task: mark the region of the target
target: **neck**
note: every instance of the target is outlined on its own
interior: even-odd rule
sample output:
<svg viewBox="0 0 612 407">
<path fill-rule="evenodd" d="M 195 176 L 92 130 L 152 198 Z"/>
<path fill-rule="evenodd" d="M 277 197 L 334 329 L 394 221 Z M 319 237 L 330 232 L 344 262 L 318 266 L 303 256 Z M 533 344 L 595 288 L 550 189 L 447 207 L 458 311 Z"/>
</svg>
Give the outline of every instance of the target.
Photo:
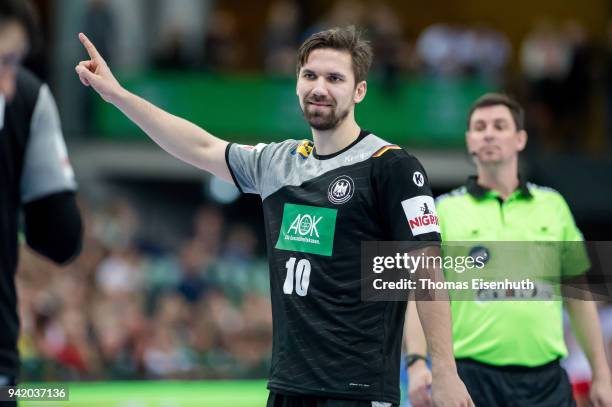
<svg viewBox="0 0 612 407">
<path fill-rule="evenodd" d="M 312 129 L 313 140 L 317 155 L 328 155 L 333 154 L 345 148 L 357 139 L 360 133 L 360 128 L 354 118 L 353 112 L 350 112 L 344 120 L 336 128 L 324 131 Z"/>
<path fill-rule="evenodd" d="M 489 189 L 499 192 L 502 199 L 505 199 L 513 193 L 519 186 L 518 171 L 518 165 L 516 159 L 512 162 L 495 165 L 496 164 L 488 165 L 478 164 L 478 184 Z"/>
</svg>

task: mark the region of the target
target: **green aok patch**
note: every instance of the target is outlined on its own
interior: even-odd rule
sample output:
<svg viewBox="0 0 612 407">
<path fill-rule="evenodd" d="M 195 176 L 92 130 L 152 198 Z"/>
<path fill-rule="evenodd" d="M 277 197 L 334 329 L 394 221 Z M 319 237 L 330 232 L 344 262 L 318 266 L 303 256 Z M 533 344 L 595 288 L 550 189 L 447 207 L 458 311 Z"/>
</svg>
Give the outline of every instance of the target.
<svg viewBox="0 0 612 407">
<path fill-rule="evenodd" d="M 285 203 L 283 211 L 283 216 L 281 228 L 275 248 L 284 250 L 295 251 L 330 256 L 332 255 L 337 213 L 337 209 L 333 209 L 318 207 Z"/>
</svg>

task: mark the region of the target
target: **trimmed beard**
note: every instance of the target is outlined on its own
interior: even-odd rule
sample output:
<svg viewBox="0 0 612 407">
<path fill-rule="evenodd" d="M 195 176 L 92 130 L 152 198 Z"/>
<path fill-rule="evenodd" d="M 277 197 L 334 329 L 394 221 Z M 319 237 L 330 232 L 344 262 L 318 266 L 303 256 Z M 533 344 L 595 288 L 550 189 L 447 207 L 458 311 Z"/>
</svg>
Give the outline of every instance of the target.
<svg viewBox="0 0 612 407">
<path fill-rule="evenodd" d="M 331 108 L 329 112 L 325 113 L 318 111 L 314 112 L 308 110 L 309 105 L 306 101 L 304 104 L 303 114 L 306 120 L 313 129 L 323 131 L 331 130 L 337 127 L 348 116 L 349 110 L 347 109 L 336 115 L 337 111 L 335 107 Z"/>
</svg>

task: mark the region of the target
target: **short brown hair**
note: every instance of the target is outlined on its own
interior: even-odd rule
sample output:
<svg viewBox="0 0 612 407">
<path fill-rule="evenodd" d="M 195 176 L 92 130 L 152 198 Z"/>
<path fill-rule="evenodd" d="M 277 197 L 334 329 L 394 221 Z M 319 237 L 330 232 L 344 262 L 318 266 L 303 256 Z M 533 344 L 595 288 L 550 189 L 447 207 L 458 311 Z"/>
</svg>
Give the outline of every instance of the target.
<svg viewBox="0 0 612 407">
<path fill-rule="evenodd" d="M 525 124 L 524 111 L 521 105 L 514 99 L 507 95 L 499 93 L 487 93 L 480 97 L 472 104 L 467 117 L 467 128 L 469 131 L 471 117 L 476 109 L 486 107 L 501 105 L 505 106 L 509 109 L 514 121 L 517 132 L 518 131 L 524 130 Z"/>
<path fill-rule="evenodd" d="M 301 68 L 306 63 L 311 52 L 316 49 L 329 48 L 341 51 L 346 51 L 350 53 L 352 61 L 352 67 L 356 84 L 366 79 L 372 62 L 373 52 L 369 42 L 362 38 L 362 32 L 354 26 L 338 27 L 315 33 L 303 42 L 298 51 L 297 70 L 298 75 Z"/>
<path fill-rule="evenodd" d="M 32 42 L 37 39 L 36 25 L 35 16 L 30 2 L 26 0 L 0 0 L 0 26 L 12 21 L 16 21 L 21 25 L 28 35 L 30 42 Z"/>
</svg>

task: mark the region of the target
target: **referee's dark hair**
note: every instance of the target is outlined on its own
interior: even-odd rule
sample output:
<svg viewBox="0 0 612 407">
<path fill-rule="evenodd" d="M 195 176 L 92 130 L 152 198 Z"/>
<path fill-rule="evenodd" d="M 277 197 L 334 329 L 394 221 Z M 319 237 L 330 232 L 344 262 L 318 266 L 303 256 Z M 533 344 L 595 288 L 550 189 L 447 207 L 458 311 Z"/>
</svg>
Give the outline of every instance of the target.
<svg viewBox="0 0 612 407">
<path fill-rule="evenodd" d="M 487 93 L 480 97 L 472 104 L 467 117 L 467 129 L 469 130 L 472 115 L 476 109 L 486 107 L 501 105 L 505 106 L 509 109 L 515 123 L 516 129 L 518 131 L 524 130 L 525 115 L 522 106 L 514 99 L 507 95 L 499 93 Z"/>
<path fill-rule="evenodd" d="M 37 41 L 36 22 L 34 13 L 30 3 L 28 0 L 0 0 L 0 30 L 2 26 L 12 21 L 16 21 L 22 25 L 28 35 L 30 42 L 33 43 Z"/>
<path fill-rule="evenodd" d="M 372 48 L 369 42 L 363 38 L 362 32 L 354 26 L 338 27 L 315 33 L 305 40 L 298 50 L 297 65 L 297 76 L 302 66 L 306 63 L 311 52 L 316 49 L 321 49 L 328 48 L 347 52 L 351 55 L 353 72 L 355 77 L 355 85 L 366 79 L 372 62 L 373 56 Z"/>
</svg>

